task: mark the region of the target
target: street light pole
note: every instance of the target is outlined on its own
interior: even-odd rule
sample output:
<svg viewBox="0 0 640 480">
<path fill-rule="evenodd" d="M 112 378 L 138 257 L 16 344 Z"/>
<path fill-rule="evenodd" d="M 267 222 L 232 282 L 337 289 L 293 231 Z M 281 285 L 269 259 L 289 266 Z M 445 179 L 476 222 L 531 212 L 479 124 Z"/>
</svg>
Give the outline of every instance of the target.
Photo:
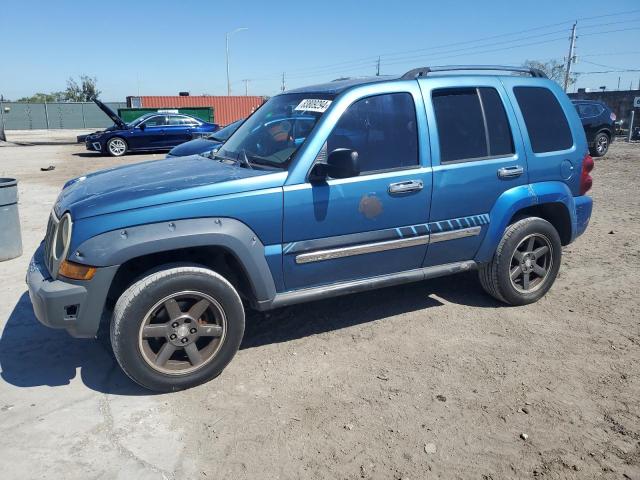
<svg viewBox="0 0 640 480">
<path fill-rule="evenodd" d="M 229 39 L 231 35 L 240 31 L 247 30 L 249 29 L 245 27 L 241 27 L 225 34 L 226 46 L 226 64 L 227 86 L 227 96 L 231 95 L 230 77 L 229 70 Z"/>
</svg>

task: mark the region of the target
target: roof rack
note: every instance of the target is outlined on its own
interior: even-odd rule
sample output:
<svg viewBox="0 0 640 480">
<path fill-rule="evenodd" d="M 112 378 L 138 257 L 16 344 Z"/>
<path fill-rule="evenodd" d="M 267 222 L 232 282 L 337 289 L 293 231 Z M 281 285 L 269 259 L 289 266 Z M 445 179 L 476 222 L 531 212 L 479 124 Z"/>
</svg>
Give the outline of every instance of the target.
<svg viewBox="0 0 640 480">
<path fill-rule="evenodd" d="M 440 66 L 416 68 L 409 71 L 402 75 L 401 79 L 415 79 L 420 77 L 424 77 L 431 73 L 467 70 L 471 71 L 475 70 L 486 71 L 505 71 L 525 73 L 529 74 L 535 78 L 547 78 L 546 74 L 539 69 L 527 67 L 515 67 L 495 65 L 454 65 L 450 66 Z"/>
</svg>

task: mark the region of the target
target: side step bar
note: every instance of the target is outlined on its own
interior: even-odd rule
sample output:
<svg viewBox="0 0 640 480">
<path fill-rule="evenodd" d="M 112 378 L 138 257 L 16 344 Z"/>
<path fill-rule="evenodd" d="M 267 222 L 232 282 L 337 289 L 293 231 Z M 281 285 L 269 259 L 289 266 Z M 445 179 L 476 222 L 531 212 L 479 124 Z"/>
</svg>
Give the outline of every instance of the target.
<svg viewBox="0 0 640 480">
<path fill-rule="evenodd" d="M 263 311 L 306 302 L 313 301 L 375 289 L 424 280 L 471 270 L 477 268 L 476 261 L 469 261 L 459 262 L 436 266 L 422 268 L 364 279 L 338 283 L 291 291 L 278 294 L 271 300 L 256 302 L 255 306 L 258 310 Z"/>
</svg>

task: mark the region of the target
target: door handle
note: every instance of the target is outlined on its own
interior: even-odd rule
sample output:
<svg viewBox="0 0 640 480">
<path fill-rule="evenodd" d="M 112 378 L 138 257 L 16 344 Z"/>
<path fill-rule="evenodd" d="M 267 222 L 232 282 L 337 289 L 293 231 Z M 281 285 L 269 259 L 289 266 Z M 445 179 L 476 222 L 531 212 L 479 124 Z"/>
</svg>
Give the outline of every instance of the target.
<svg viewBox="0 0 640 480">
<path fill-rule="evenodd" d="M 511 178 L 515 178 L 521 176 L 524 172 L 524 167 L 517 165 L 498 169 L 497 174 L 499 178 L 504 179 Z"/>
<path fill-rule="evenodd" d="M 399 195 L 419 191 L 423 189 L 424 185 L 421 180 L 409 180 L 390 184 L 388 188 L 388 193 L 392 195 Z"/>
</svg>

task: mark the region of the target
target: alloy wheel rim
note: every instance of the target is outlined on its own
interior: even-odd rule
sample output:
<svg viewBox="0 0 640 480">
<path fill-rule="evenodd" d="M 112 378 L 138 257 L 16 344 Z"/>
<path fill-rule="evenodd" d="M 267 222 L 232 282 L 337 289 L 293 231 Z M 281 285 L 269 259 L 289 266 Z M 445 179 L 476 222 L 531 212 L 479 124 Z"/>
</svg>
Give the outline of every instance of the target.
<svg viewBox="0 0 640 480">
<path fill-rule="evenodd" d="M 109 144 L 109 148 L 111 152 L 115 155 L 119 155 L 125 152 L 125 146 L 123 141 L 118 139 L 115 140 L 112 140 Z"/>
<path fill-rule="evenodd" d="M 224 311 L 220 304 L 210 296 L 202 292 L 192 291 L 181 291 L 170 295 L 157 302 L 146 314 L 141 324 L 138 336 L 140 353 L 147 364 L 160 373 L 172 375 L 185 375 L 200 369 L 215 358 L 224 342 L 227 328 L 227 319 Z"/>
<path fill-rule="evenodd" d="M 509 274 L 511 283 L 515 290 L 521 293 L 531 293 L 540 289 L 546 282 L 549 277 L 549 273 L 553 266 L 553 249 L 551 243 L 547 237 L 541 234 L 532 234 L 525 237 L 517 246 L 511 258 Z"/>
<path fill-rule="evenodd" d="M 608 144 L 608 139 L 605 137 L 603 136 L 598 139 L 598 143 L 597 148 L 599 153 L 602 153 L 607 150 L 606 149 Z"/>
</svg>

